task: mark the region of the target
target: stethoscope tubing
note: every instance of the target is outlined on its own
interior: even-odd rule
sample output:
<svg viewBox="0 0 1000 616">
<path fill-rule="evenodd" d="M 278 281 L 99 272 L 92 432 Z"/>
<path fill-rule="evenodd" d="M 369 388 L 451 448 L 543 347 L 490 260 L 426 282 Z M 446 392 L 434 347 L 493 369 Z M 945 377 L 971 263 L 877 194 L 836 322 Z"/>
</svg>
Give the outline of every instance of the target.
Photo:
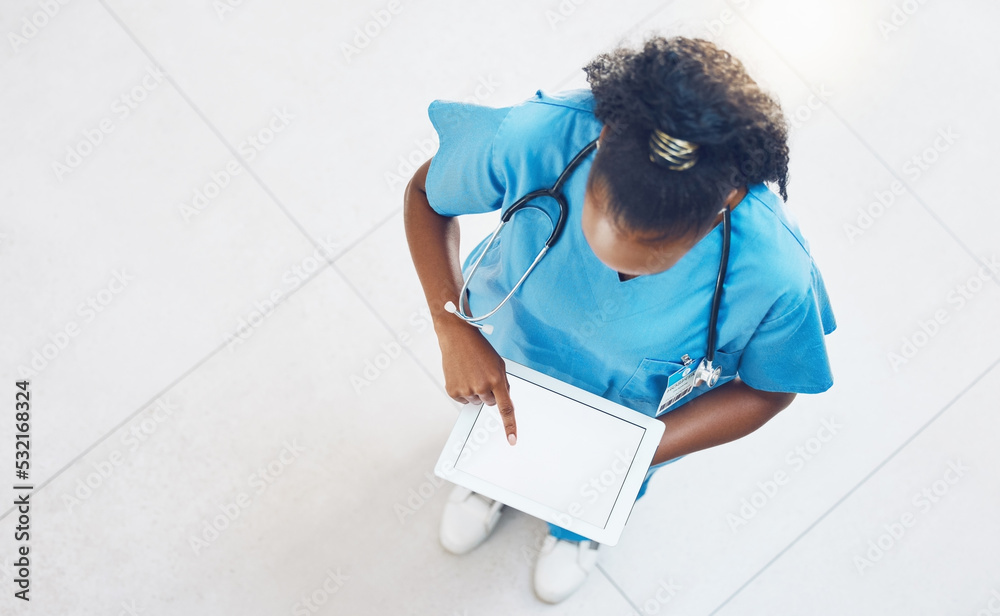
<svg viewBox="0 0 1000 616">
<path fill-rule="evenodd" d="M 706 356 L 707 361 L 711 363 L 714 359 L 717 337 L 717 324 L 724 284 L 728 267 L 730 247 L 731 225 L 731 207 L 727 204 L 723 211 L 723 231 L 722 254 L 710 311 L 710 315 Z"/>
<path fill-rule="evenodd" d="M 469 323 L 481 329 L 486 329 L 480 322 L 492 316 L 507 303 L 541 259 L 560 237 L 568 218 L 568 206 L 561 192 L 562 186 L 583 159 L 597 147 L 598 139 L 595 138 L 577 153 L 560 174 L 552 188 L 532 191 L 515 201 L 502 215 L 499 223 L 465 278 L 459 296 L 460 305 L 456 307 L 449 301 L 444 308 Z M 551 218 L 545 210 L 530 202 L 541 197 L 551 197 L 557 202 L 560 212 L 544 245 L 528 268 L 504 299 L 492 311 L 477 317 L 466 315 L 464 307 L 468 285 L 488 250 L 493 244 L 500 231 L 512 218 L 515 213 L 525 208 L 534 208 Z"/>
<path fill-rule="evenodd" d="M 548 251 L 560 237 L 568 218 L 568 206 L 561 192 L 562 186 L 581 161 L 597 147 L 598 139 L 594 139 L 576 154 L 559 176 L 552 188 L 535 190 L 523 196 L 512 204 L 502 215 L 499 223 L 463 281 L 459 296 L 459 307 L 447 301 L 445 309 L 488 334 L 492 333 L 492 326 L 479 323 L 491 317 L 505 305 Z M 468 285 L 483 259 L 503 228 L 512 218 L 515 213 L 526 208 L 538 209 L 551 219 L 547 211 L 529 202 L 540 197 L 551 197 L 558 203 L 560 211 L 549 237 L 531 264 L 506 296 L 494 309 L 483 315 L 476 317 L 466 314 L 464 307 Z M 698 372 L 704 369 L 706 380 L 711 388 L 719 374 L 719 370 L 713 368 L 718 332 L 718 319 L 729 259 L 731 232 L 731 207 L 727 204 L 723 211 L 723 230 L 722 251 L 718 273 L 710 309 L 706 355 Z M 707 380 L 713 372 L 716 377 Z"/>
</svg>

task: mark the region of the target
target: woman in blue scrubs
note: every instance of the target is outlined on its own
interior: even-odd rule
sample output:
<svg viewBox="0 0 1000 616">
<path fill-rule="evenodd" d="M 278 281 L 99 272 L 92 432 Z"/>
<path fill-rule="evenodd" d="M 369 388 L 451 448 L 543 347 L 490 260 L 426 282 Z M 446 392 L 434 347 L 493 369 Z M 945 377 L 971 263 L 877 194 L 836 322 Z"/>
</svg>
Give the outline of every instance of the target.
<svg viewBox="0 0 1000 616">
<path fill-rule="evenodd" d="M 722 208 L 730 209 L 732 231 L 729 263 L 720 308 L 715 363 L 722 373 L 716 386 L 699 385 L 657 417 L 666 427 L 646 480 L 656 468 L 693 452 L 738 439 L 755 430 L 791 403 L 797 393 L 820 393 L 833 385 L 824 339 L 836 326 L 820 272 L 796 223 L 787 210 L 787 126 L 778 103 L 758 87 L 737 59 L 705 40 L 654 37 L 637 50 L 621 48 L 598 56 L 584 68 L 591 88 L 551 93 L 540 91 L 520 104 L 499 108 L 437 100 L 428 111 L 441 142 L 437 154 L 417 171 L 405 192 L 405 228 L 415 268 L 428 301 L 442 354 L 446 391 L 455 401 L 498 405 L 511 446 L 516 446 L 516 401 L 511 401 L 502 356 L 655 417 L 669 377 L 682 367 L 684 358 L 705 358 L 710 310 L 722 247 Z M 495 329 L 489 337 L 443 308 L 447 301 L 457 303 L 464 273 L 484 249 L 488 250 L 467 289 L 468 314 L 484 315 L 499 304 L 532 262 L 550 232 L 559 210 L 550 198 L 545 213 L 529 210 L 516 213 L 492 247 L 483 239 L 460 266 L 458 215 L 501 210 L 532 190 L 551 187 L 573 157 L 595 138 L 600 140 L 563 185 L 569 216 L 561 237 L 505 305 L 485 322 Z M 596 560 L 597 544 L 552 524 L 535 569 L 535 591 L 545 601 L 560 602 L 583 583 Z M 461 554 L 481 543 L 495 526 L 503 505 L 457 486 L 445 507 L 440 538 L 447 550 Z"/>
</svg>

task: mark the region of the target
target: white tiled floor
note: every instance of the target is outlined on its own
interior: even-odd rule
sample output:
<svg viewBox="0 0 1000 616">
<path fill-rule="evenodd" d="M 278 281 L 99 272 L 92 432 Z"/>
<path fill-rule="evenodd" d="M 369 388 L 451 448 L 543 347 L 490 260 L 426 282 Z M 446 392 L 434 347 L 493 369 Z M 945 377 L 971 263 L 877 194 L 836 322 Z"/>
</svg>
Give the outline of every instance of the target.
<svg viewBox="0 0 1000 616">
<path fill-rule="evenodd" d="M 600 614 L 1000 614 L 1000 479 L 997 437 L 1000 288 L 990 280 L 961 306 L 947 298 L 976 275 L 979 261 L 1000 256 L 1000 220 L 990 180 L 1000 131 L 1000 59 L 993 40 L 1000 7 L 994 2 L 722 0 L 617 2 L 410 3 L 406 0 L 361 53 L 346 57 L 343 45 L 390 3 L 160 2 L 8 0 L 0 12 L 0 144 L 0 382 L 9 395 L 23 367 L 33 373 L 32 603 L 13 600 L 15 515 L 0 509 L 0 614 Z M 457 409 L 443 392 L 439 350 L 404 238 L 401 205 L 409 158 L 419 165 L 434 149 L 426 107 L 436 97 L 508 105 L 535 92 L 585 85 L 579 67 L 595 54 L 653 31 L 710 37 L 734 52 L 797 120 L 792 138 L 791 203 L 827 280 L 840 329 L 828 339 L 837 385 L 822 396 L 803 396 L 761 430 L 734 443 L 693 455 L 658 472 L 617 547 L 603 549 L 599 568 L 580 592 L 556 608 L 540 603 L 531 592 L 531 569 L 545 524 L 517 512 L 506 513 L 492 539 L 465 558 L 445 554 L 436 539 L 446 489 L 430 472 Z M 949 319 L 912 360 L 894 368 L 887 357 L 940 309 Z M 792 478 L 745 525 L 732 527 L 732 515 L 779 470 Z M 846 228 L 896 181 L 900 192 L 860 235 Z M 837 435 L 801 465 L 788 456 L 827 422 Z M 408 340 L 366 388 L 354 380 L 403 333 Z M 493 224 L 489 215 L 463 221 L 463 255 Z M 11 417 L 0 419 L 0 461 L 12 458 Z M 334 589 L 315 610 L 300 602 L 325 586 Z M 197 190 L 208 193 L 200 211 L 184 216 Z"/>
</svg>

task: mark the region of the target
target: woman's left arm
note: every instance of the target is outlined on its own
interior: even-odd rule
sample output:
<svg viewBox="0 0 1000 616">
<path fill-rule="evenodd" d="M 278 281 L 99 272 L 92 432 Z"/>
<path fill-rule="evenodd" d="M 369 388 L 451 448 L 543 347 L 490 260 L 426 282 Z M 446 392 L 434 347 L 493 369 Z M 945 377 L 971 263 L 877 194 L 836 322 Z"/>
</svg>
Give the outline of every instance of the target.
<svg viewBox="0 0 1000 616">
<path fill-rule="evenodd" d="M 756 430 L 789 405 L 795 397 L 795 393 L 761 391 L 752 388 L 737 378 L 698 397 L 675 410 L 666 413 L 658 418 L 666 427 L 651 464 L 656 465 L 690 453 L 736 440 Z"/>
</svg>

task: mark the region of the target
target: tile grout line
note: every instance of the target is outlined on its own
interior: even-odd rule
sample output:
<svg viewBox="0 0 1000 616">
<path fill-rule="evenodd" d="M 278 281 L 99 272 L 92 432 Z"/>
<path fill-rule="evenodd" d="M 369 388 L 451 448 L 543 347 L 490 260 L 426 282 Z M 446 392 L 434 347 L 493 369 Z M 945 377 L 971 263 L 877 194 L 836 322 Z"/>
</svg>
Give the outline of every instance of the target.
<svg viewBox="0 0 1000 616">
<path fill-rule="evenodd" d="M 643 611 L 631 599 L 609 574 L 600 563 L 596 563 L 595 567 L 596 567 L 612 586 L 632 608 L 636 614 L 643 614 Z"/>
<path fill-rule="evenodd" d="M 401 206 L 393 209 L 381 220 L 357 237 L 334 257 L 327 256 L 323 248 L 291 213 L 263 180 L 238 153 L 225 137 L 194 103 L 192 99 L 180 88 L 169 73 L 164 72 L 164 77 L 194 112 L 224 146 L 247 170 L 254 180 L 283 214 L 310 244 L 323 255 L 329 266 L 331 266 L 372 313 L 388 333 L 395 337 L 396 333 L 380 315 L 374 311 L 370 303 L 335 265 L 336 261 L 367 238 L 402 210 Z M 151 53 L 139 40 L 118 15 L 107 6 L 106 0 L 98 0 L 105 9 L 127 34 L 146 57 L 158 67 L 162 69 Z M 405 350 L 417 364 L 423 367 L 407 346 Z M 432 383 L 439 384 L 437 380 L 431 377 Z M 424 369 L 425 374 L 430 374 Z"/>
<path fill-rule="evenodd" d="M 133 419 L 147 409 L 197 369 L 213 358 L 231 342 L 225 339 L 222 343 L 173 380 L 129 415 L 58 470 L 39 484 L 30 493 L 34 495 L 95 448 Z M 273 311 L 276 311 L 287 299 L 292 297 L 323 272 L 326 268 L 317 270 L 311 277 L 306 279 L 296 288 L 287 293 L 275 303 Z M 12 507 L 0 514 L 1 521 L 16 508 Z"/>
<path fill-rule="evenodd" d="M 193 101 L 179 86 L 170 73 L 166 71 L 123 21 L 107 4 L 106 0 L 97 0 L 152 64 L 161 71 L 165 79 L 195 114 L 234 158 L 243 167 L 256 183 L 307 241 L 323 253 L 322 247 L 302 226 L 297 219 L 293 217 L 281 201 L 255 171 Z"/>
<path fill-rule="evenodd" d="M 334 256 L 331 258 L 327 259 L 328 264 L 332 265 L 338 260 L 347 254 L 376 231 L 378 230 L 403 210 L 403 206 L 398 206 L 393 209 L 384 217 L 373 225 L 361 235 L 350 242 Z"/>
<path fill-rule="evenodd" d="M 312 237 L 297 219 L 291 214 L 278 197 L 226 139 L 224 135 L 217 129 L 187 94 L 179 86 L 168 72 L 164 72 L 164 77 L 187 104 L 231 154 L 239 161 L 258 185 L 291 223 L 310 244 L 323 255 L 329 266 L 333 267 L 353 292 L 372 313 L 388 334 L 393 336 L 397 334 L 380 315 L 374 311 L 370 303 L 335 265 L 336 260 L 325 255 L 324 247 Z M 118 24 L 150 62 L 162 70 L 162 68 L 150 52 L 124 22 L 107 4 L 106 0 L 98 0 L 108 13 Z M 399 207 L 392 210 L 386 217 L 353 241 L 348 248 L 352 248 L 368 237 L 378 228 L 396 215 L 396 213 L 403 208 Z M 440 386 L 438 381 L 434 379 L 409 348 L 404 346 L 404 351 L 416 362 L 435 385 Z M 336 258 L 343 256 L 347 252 L 346 247 Z"/>
<path fill-rule="evenodd" d="M 977 265 L 983 265 L 982 261 L 937 214 L 915 190 L 896 171 L 861 135 L 834 106 L 827 102 L 823 104 L 841 124 L 873 157 L 890 175 L 894 179 L 899 182 L 921 207 L 955 242 Z M 810 83 L 802 73 L 745 17 L 741 11 L 734 8 L 730 0 L 724 0 L 732 12 L 738 15 L 742 21 L 760 41 L 770 49 L 800 81 L 812 95 L 816 95 Z M 994 282 L 1000 285 L 1000 281 L 993 278 Z"/>
<path fill-rule="evenodd" d="M 610 45 L 609 49 L 614 47 L 637 31 L 640 27 L 665 9 L 670 5 L 674 4 L 675 0 L 667 0 L 635 22 L 635 24 L 622 32 Z M 583 70 L 582 67 L 575 70 L 552 87 L 557 92 L 563 89 L 567 83 L 571 82 L 575 77 L 578 71 Z"/>
<path fill-rule="evenodd" d="M 861 486 L 866 482 L 949 408 L 1000 362 L 999 358 L 927 422 L 902 443 L 899 447 L 877 466 L 854 487 L 785 547 L 711 612 L 709 616 L 714 615 L 773 564 Z M 825 102 L 827 109 L 891 176 L 902 184 L 921 207 L 958 245 L 977 264 L 982 265 L 981 261 L 957 235 L 929 206 L 919 194 L 915 192 L 909 184 L 899 176 L 887 162 L 830 103 Z M 729 0 L 724 0 L 732 12 L 738 15 L 747 28 L 784 63 L 787 68 L 796 76 L 809 92 L 815 95 L 809 81 L 805 77 L 746 17 L 741 11 L 735 9 Z"/>
<path fill-rule="evenodd" d="M 669 6 L 674 4 L 675 0 L 667 0 L 641 18 L 631 27 L 617 37 L 618 41 L 622 41 L 640 29 L 644 24 L 657 15 Z M 631 607 L 636 614 L 644 614 L 643 610 L 636 604 L 606 570 L 601 563 L 597 563 L 595 566 L 605 578 L 619 594 Z M 573 80 L 575 76 L 575 71 L 554 86 L 556 91 L 561 90 L 565 85 Z"/>
<path fill-rule="evenodd" d="M 366 297 L 365 297 L 355 288 L 353 283 L 342 273 L 336 264 L 331 264 L 331 266 L 358 297 L 359 299 L 388 332 L 394 336 L 397 335 L 383 318 L 374 308 Z M 407 353 L 420 369 L 436 387 L 443 389 L 444 385 L 438 381 L 415 355 L 408 345 L 401 345 L 407 352 Z"/>
<path fill-rule="evenodd" d="M 61 468 L 35 487 L 31 493 L 33 495 L 41 490 L 125 425 L 148 408 L 196 370 L 208 361 L 212 359 L 228 345 L 230 341 L 223 341 L 220 345 L 182 373 L 150 399 L 140 406 Z M 352 290 L 355 294 L 360 295 L 334 263 L 328 263 L 326 267 L 318 270 L 311 276 L 303 281 L 298 287 L 283 295 L 274 305 L 274 311 L 278 310 L 280 306 L 318 277 L 327 269 L 332 269 Z M 435 385 L 441 385 L 413 355 L 410 350 L 411 358 L 421 369 Z M 15 507 L 11 507 L 0 515 L 0 522 L 14 511 Z M 368 309 L 373 310 L 365 298 L 361 299 Z M 393 333 L 385 322 L 380 321 L 383 326 Z"/>
<path fill-rule="evenodd" d="M 922 427 L 912 435 L 894 452 L 830 509 L 731 596 L 711 613 L 714 614 L 725 605 L 760 574 L 838 506 L 939 417 L 1000 362 L 999 359 L 961 392 Z M 876 159 L 895 178 L 910 192 L 921 206 L 959 245 L 975 262 L 979 263 L 979 259 L 914 191 L 906 182 L 901 180 L 897 175 L 860 135 L 854 130 L 834 108 L 827 103 L 828 107 L 834 115 Z M 227 343 L 223 344 L 186 371 L 147 404 L 143 405 L 86 450 L 48 479 L 34 491 L 38 491 L 128 422 L 197 368 L 216 355 Z M 387 216 L 346 247 L 334 258 L 327 257 L 328 266 L 332 267 L 389 333 L 395 333 L 374 309 L 370 303 L 336 266 L 335 261 L 347 253 L 398 213 L 401 208 L 396 208 Z M 315 248 L 321 247 L 290 213 L 272 191 L 250 167 L 244 163 L 243 166 L 288 219 Z M 168 74 L 164 73 L 166 79 L 224 145 L 238 160 L 242 160 L 215 127 L 182 91 Z M 129 35 L 146 56 L 158 66 L 152 56 L 103 0 L 99 0 L 106 10 Z M 599 563 L 597 567 L 605 577 L 637 612 L 637 608 Z M 436 385 L 440 385 L 421 362 L 407 349 L 408 353 L 421 369 Z M 811 89 L 800 74 L 772 47 L 775 52 L 807 87 L 811 92 Z M 673 2 L 669 0 L 641 20 L 645 21 Z M 316 274 L 302 283 L 302 288 L 323 270 L 318 270 Z M 0 515 L 0 520 L 6 517 L 14 508 Z M 764 39 L 753 27 L 749 26 L 759 38 Z M 292 296 L 298 289 L 285 296 Z M 275 307 L 284 302 L 284 298 Z"/>
<path fill-rule="evenodd" d="M 939 418 L 970 390 L 975 386 L 1000 364 L 999 357 L 980 374 L 968 384 L 939 411 L 928 420 L 915 432 L 864 477 L 861 481 L 845 494 L 824 513 L 811 524 L 752 576 L 747 580 L 709 614 L 711 616 L 718 612 L 804 537 L 808 533 L 851 496 L 856 491 L 867 482 L 917 437 Z"/>
<path fill-rule="evenodd" d="M 383 218 L 363 232 L 336 255 L 331 257 L 320 242 L 316 241 L 302 225 L 288 210 L 277 196 L 256 172 L 229 142 L 225 137 L 177 83 L 169 72 L 164 71 L 161 65 L 115 12 L 107 4 L 106 0 L 97 0 L 151 63 L 163 73 L 164 78 L 217 139 L 248 173 L 286 218 L 299 232 L 324 258 L 329 266 L 339 259 L 391 219 L 401 210 L 401 206 L 394 208 Z M 396 333 L 389 329 L 388 333 Z"/>
<path fill-rule="evenodd" d="M 253 170 L 233 149 L 221 134 L 178 86 L 169 73 L 163 72 L 164 78 L 184 100 L 220 141 L 237 159 L 258 184 L 313 247 L 317 249 L 327 263 L 327 268 L 332 268 L 362 301 L 368 309 L 372 310 L 371 306 L 335 265 L 335 261 L 343 256 L 394 217 L 402 208 L 396 208 L 350 243 L 335 256 L 329 256 L 320 244 L 315 241 L 285 208 L 273 193 Z M 225 341 L 214 350 L 210 352 L 185 371 L 139 408 L 128 415 L 119 423 L 32 490 L 32 495 L 41 490 L 125 425 L 146 409 L 203 364 L 217 355 L 229 343 Z M 162 71 L 161 66 L 122 21 L 107 5 L 104 0 L 97 0 L 149 60 Z M 275 310 L 292 296 L 321 274 L 325 267 L 305 280 L 295 289 L 285 294 L 275 305 Z M 441 385 L 426 369 L 407 346 L 405 350 L 435 385 Z M 396 334 L 379 315 L 375 315 L 380 324 L 391 334 Z M 16 507 L 11 507 L 0 515 L 0 521 L 6 518 Z"/>
</svg>

